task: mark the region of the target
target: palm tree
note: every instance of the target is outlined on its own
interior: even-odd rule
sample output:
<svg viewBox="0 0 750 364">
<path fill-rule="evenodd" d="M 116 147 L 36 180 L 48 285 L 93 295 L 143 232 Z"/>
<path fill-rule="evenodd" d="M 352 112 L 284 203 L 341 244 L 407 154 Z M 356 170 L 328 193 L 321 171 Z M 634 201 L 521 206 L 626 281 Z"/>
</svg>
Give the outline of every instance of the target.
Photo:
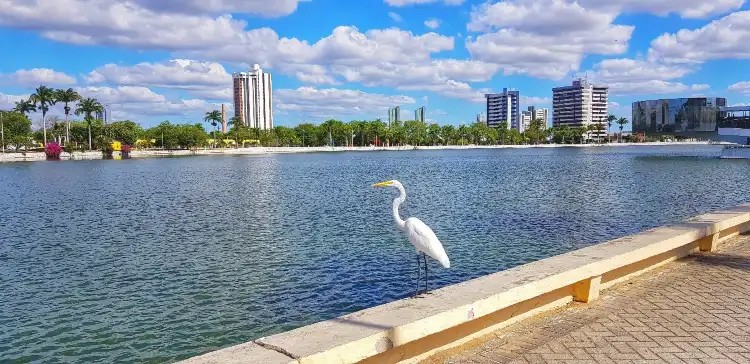
<svg viewBox="0 0 750 364">
<path fill-rule="evenodd" d="M 218 126 L 222 124 L 222 119 L 221 112 L 218 110 L 212 110 L 214 111 L 206 112 L 204 119 L 204 121 L 210 123 L 212 126 L 217 128 L 217 133 L 218 131 Z M 216 144 L 216 138 L 215 136 L 214 141 Z M 214 135 L 218 135 L 218 132 L 217 134 Z"/>
<path fill-rule="evenodd" d="M 36 106 L 31 101 L 27 100 L 23 100 L 16 102 L 15 107 L 13 111 L 26 115 L 30 112 L 36 112 Z"/>
<path fill-rule="evenodd" d="M 227 123 L 229 127 L 231 127 L 237 125 L 243 124 L 241 118 L 237 116 L 234 116 L 230 118 Z"/>
<path fill-rule="evenodd" d="M 625 125 L 629 123 L 628 119 L 623 117 L 620 117 L 616 122 L 619 126 L 620 133 L 619 134 L 619 141 L 621 144 L 622 140 L 622 132 Z"/>
<path fill-rule="evenodd" d="M 91 115 L 97 113 L 102 113 L 104 109 L 103 105 L 94 98 L 86 98 L 79 101 L 76 109 L 74 114 L 79 115 L 84 114 L 87 122 L 88 128 L 88 132 L 89 150 L 92 150 L 91 120 L 92 121 Z"/>
<path fill-rule="evenodd" d="M 30 101 L 40 109 L 43 115 L 43 133 L 44 145 L 48 144 L 47 143 L 46 130 L 46 114 L 49 110 L 49 106 L 55 104 L 57 95 L 54 89 L 48 87 L 41 84 L 36 90 L 36 92 L 30 96 Z"/>
<path fill-rule="evenodd" d="M 608 124 L 607 130 L 608 136 L 609 134 L 609 130 L 611 129 L 612 125 L 613 122 L 617 121 L 617 117 L 615 115 L 611 114 L 609 114 L 607 118 L 607 126 Z M 611 144 L 611 136 L 609 136 L 609 141 Z"/>
<path fill-rule="evenodd" d="M 64 103 L 64 107 L 66 127 L 66 145 L 70 140 L 70 122 L 69 117 L 71 110 L 69 104 L 81 100 L 81 96 L 75 91 L 71 88 L 70 88 L 66 90 L 60 89 L 56 90 L 57 96 L 56 95 L 57 101 Z"/>
</svg>

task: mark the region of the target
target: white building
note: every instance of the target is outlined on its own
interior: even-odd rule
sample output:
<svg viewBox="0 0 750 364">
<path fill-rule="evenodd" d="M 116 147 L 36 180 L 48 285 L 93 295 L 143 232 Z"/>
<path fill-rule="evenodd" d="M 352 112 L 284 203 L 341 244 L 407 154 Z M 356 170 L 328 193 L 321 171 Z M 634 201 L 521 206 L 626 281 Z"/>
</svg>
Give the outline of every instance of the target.
<svg viewBox="0 0 750 364">
<path fill-rule="evenodd" d="M 234 102 L 235 116 L 239 117 L 245 126 L 252 128 L 258 128 L 264 130 L 269 130 L 273 128 L 272 99 L 272 89 L 271 74 L 263 72 L 258 64 L 254 64 L 252 72 L 239 72 L 233 74 L 234 94 Z"/>
<path fill-rule="evenodd" d="M 539 109 L 535 109 L 535 113 L 534 118 L 542 121 L 545 128 L 549 127 L 549 113 L 548 108 L 541 108 Z"/>
<path fill-rule="evenodd" d="M 484 113 L 478 113 L 476 116 L 476 122 L 479 123 L 486 124 L 487 121 L 486 116 Z"/>
<path fill-rule="evenodd" d="M 587 132 L 588 139 L 594 139 L 603 138 L 607 136 L 606 121 L 608 113 L 608 87 L 604 86 L 596 86 L 583 79 L 574 80 L 571 86 L 553 88 L 553 120 L 554 126 L 558 126 L 565 125 L 571 127 L 583 127 L 588 128 L 589 125 L 597 124 L 602 126 L 599 132 Z"/>
<path fill-rule="evenodd" d="M 522 133 L 529 129 L 531 125 L 531 121 L 533 120 L 532 113 L 531 111 L 522 111 L 521 114 L 521 120 L 518 131 Z"/>
</svg>

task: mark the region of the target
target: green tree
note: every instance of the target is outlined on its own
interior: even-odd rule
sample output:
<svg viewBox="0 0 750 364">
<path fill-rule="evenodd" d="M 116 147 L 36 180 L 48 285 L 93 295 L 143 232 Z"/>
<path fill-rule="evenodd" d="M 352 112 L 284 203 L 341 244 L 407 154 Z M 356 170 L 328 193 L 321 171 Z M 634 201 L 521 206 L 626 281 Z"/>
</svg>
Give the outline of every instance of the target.
<svg viewBox="0 0 750 364">
<path fill-rule="evenodd" d="M 128 121 L 119 121 L 110 123 L 104 127 L 104 132 L 113 139 L 119 141 L 123 144 L 131 145 L 131 146 L 135 144 L 136 140 L 140 139 L 144 134 L 143 128 L 135 122 L 127 120 Z"/>
<path fill-rule="evenodd" d="M 443 143 L 443 145 L 451 145 L 456 143 L 455 138 L 456 140 L 456 133 L 457 135 L 456 128 L 452 125 L 445 125 L 441 127 L 441 129 L 440 136 Z"/>
<path fill-rule="evenodd" d="M 572 136 L 572 132 L 569 126 L 565 125 L 559 125 L 551 129 L 553 135 L 553 139 L 555 143 L 566 144 L 566 140 L 575 142 Z"/>
<path fill-rule="evenodd" d="M 80 100 L 75 111 L 75 115 L 84 115 L 84 119 L 87 123 L 88 135 L 88 142 L 89 150 L 92 150 L 92 132 L 91 128 L 92 122 L 92 114 L 100 113 L 103 112 L 103 105 L 94 98 L 86 98 L 81 100 Z"/>
<path fill-rule="evenodd" d="M 611 128 L 612 127 L 612 123 L 617 121 L 617 117 L 614 115 L 613 114 L 609 114 L 607 117 L 607 133 L 609 137 L 609 141 L 611 144 L 611 136 L 609 136 L 609 131 Z"/>
<path fill-rule="evenodd" d="M 509 129 L 507 135 L 508 140 L 508 144 L 514 145 L 518 145 L 523 143 L 524 139 L 523 135 L 516 129 Z"/>
<path fill-rule="evenodd" d="M 23 113 L 11 111 L 0 111 L 0 130 L 2 131 L 3 145 L 13 146 L 15 150 L 17 150 L 29 144 L 31 133 L 31 121 Z"/>
<path fill-rule="evenodd" d="M 28 113 L 37 111 L 35 104 L 29 100 L 22 100 L 17 102 L 16 101 L 15 107 L 13 110 L 26 116 Z"/>
<path fill-rule="evenodd" d="M 499 142 L 500 140 L 500 144 L 506 144 L 506 143 L 508 139 L 508 135 L 509 125 L 507 121 L 502 121 L 496 126 Z"/>
<path fill-rule="evenodd" d="M 214 147 L 216 144 L 216 142 L 219 137 L 218 135 L 219 127 L 222 123 L 222 118 L 220 110 L 213 110 L 206 113 L 204 117 L 204 121 L 208 123 L 212 126 L 216 128 L 216 133 L 214 133 Z"/>
<path fill-rule="evenodd" d="M 437 124 L 433 123 L 427 126 L 427 140 L 430 145 L 437 145 L 440 143 L 442 138 L 441 135 L 442 128 Z"/>
<path fill-rule="evenodd" d="M 298 125 L 294 128 L 296 133 L 300 140 L 300 143 L 303 147 L 312 145 L 319 146 L 318 128 L 314 125 L 309 123 L 304 123 Z"/>
<path fill-rule="evenodd" d="M 625 124 L 626 126 L 629 122 L 627 118 L 621 117 L 616 122 L 619 126 L 620 133 L 619 134 L 618 138 L 620 143 L 622 143 L 622 134 Z"/>
<path fill-rule="evenodd" d="M 541 119 L 533 119 L 530 124 L 529 128 L 526 132 L 531 140 L 535 144 L 539 144 L 540 140 L 546 137 L 546 127 Z"/>
<path fill-rule="evenodd" d="M 387 126 L 386 123 L 379 119 L 368 122 L 369 137 L 370 136 L 373 143 L 375 145 L 377 140 L 382 147 L 383 141 L 386 137 Z"/>
<path fill-rule="evenodd" d="M 426 136 L 427 132 L 427 128 L 426 124 L 418 120 L 409 120 L 404 122 L 403 130 L 404 134 L 404 141 L 408 144 L 417 146 L 423 144 L 423 140 Z"/>
<path fill-rule="evenodd" d="M 51 105 L 55 105 L 57 94 L 55 90 L 44 85 L 40 85 L 30 97 L 30 101 L 41 110 L 42 114 L 42 118 L 44 139 L 44 145 L 48 144 L 47 143 L 46 132 L 46 115 Z"/>
<path fill-rule="evenodd" d="M 227 124 L 230 128 L 236 125 L 238 125 L 243 124 L 244 127 L 244 125 L 241 119 L 239 116 L 233 116 L 228 120 Z"/>
<path fill-rule="evenodd" d="M 191 149 L 205 145 L 208 135 L 201 124 L 189 125 L 183 124 L 181 125 L 172 126 L 169 130 L 171 141 L 178 146 L 185 149 Z"/>
<path fill-rule="evenodd" d="M 71 110 L 70 104 L 78 101 L 82 98 L 76 91 L 70 88 L 66 90 L 60 89 L 56 90 L 56 98 L 58 102 L 64 103 L 64 108 L 66 128 L 66 143 L 70 142 L 70 121 L 69 117 Z"/>
<path fill-rule="evenodd" d="M 457 136 L 461 141 L 461 145 L 464 145 L 466 140 L 470 135 L 470 131 L 469 127 L 463 124 L 457 128 Z"/>
</svg>

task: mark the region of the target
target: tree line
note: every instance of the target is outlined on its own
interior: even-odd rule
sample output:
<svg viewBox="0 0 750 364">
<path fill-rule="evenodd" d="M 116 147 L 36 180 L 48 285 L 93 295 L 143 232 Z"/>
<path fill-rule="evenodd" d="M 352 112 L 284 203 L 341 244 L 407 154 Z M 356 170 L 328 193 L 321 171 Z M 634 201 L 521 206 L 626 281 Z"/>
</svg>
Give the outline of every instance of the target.
<svg viewBox="0 0 750 364">
<path fill-rule="evenodd" d="M 569 144 L 592 141 L 603 142 L 612 140 L 597 137 L 617 123 L 621 132 L 629 120 L 610 115 L 605 123 L 595 124 L 584 127 L 556 126 L 548 129 L 542 120 L 532 120 L 528 128 L 522 133 L 510 128 L 507 122 L 502 122 L 495 128 L 479 122 L 461 126 L 430 124 L 415 120 L 399 121 L 389 125 L 381 120 L 355 120 L 347 122 L 330 119 L 319 124 L 303 123 L 294 127 L 278 126 L 269 131 L 246 127 L 236 116 L 228 120 L 229 129 L 227 133 L 220 132 L 222 122 L 221 113 L 217 110 L 207 111 L 202 121 L 211 129 L 206 131 L 203 123 L 189 124 L 175 124 L 165 121 L 153 127 L 145 129 L 133 121 L 117 121 L 106 124 L 95 116 L 102 113 L 104 108 L 96 98 L 84 98 L 72 89 L 62 90 L 49 88 L 41 85 L 29 99 L 17 102 L 14 110 L 2 112 L 0 119 L 5 144 L 15 149 L 28 148 L 32 141 L 43 140 L 45 146 L 49 137 L 70 150 L 107 148 L 113 139 L 136 147 L 148 148 L 185 149 L 201 147 L 266 146 L 385 146 L 411 145 L 416 146 L 441 145 L 486 145 L 503 144 L 508 145 L 548 143 Z M 43 122 L 41 130 L 32 131 L 28 113 L 38 111 L 42 113 Z M 51 105 L 62 104 L 65 120 L 54 117 L 47 121 L 46 117 Z M 69 119 L 71 113 L 84 117 L 82 121 Z"/>
</svg>

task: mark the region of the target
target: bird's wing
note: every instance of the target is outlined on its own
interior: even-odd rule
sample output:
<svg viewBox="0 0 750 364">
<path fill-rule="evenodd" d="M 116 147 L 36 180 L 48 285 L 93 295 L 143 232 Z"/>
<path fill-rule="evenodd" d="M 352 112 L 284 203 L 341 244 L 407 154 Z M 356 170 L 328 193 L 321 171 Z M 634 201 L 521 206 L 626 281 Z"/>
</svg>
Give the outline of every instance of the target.
<svg viewBox="0 0 750 364">
<path fill-rule="evenodd" d="M 440 262 L 446 268 L 450 266 L 450 263 L 448 258 L 441 243 L 433 231 L 423 222 L 417 218 L 412 217 L 406 220 L 407 230 L 409 240 L 415 247 L 419 251 L 423 252 L 434 259 Z"/>
</svg>

